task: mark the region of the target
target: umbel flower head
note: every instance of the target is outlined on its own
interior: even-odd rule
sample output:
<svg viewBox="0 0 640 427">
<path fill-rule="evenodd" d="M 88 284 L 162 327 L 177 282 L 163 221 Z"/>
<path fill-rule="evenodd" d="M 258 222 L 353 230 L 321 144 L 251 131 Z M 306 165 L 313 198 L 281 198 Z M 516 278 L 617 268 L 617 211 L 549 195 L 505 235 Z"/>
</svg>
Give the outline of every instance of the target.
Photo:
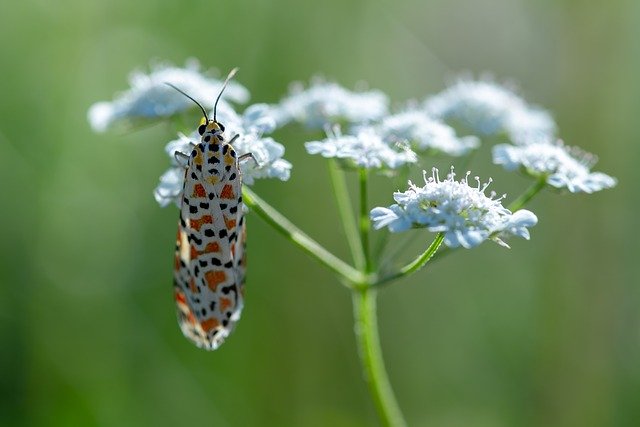
<svg viewBox="0 0 640 427">
<path fill-rule="evenodd" d="M 457 137 L 454 129 L 441 121 L 432 118 L 422 109 L 411 108 L 383 118 L 376 127 L 387 142 L 397 142 L 408 141 L 415 151 L 456 156 L 461 156 L 480 146 L 480 141 L 476 136 Z"/>
<path fill-rule="evenodd" d="M 432 232 L 444 233 L 444 243 L 450 247 L 473 248 L 488 239 L 508 248 L 503 239 L 513 236 L 519 236 L 529 240 L 529 228 L 537 224 L 537 217 L 529 210 L 520 210 L 514 213 L 501 205 L 504 196 L 496 198 L 493 192 L 488 196 L 484 194 L 491 181 L 481 185 L 479 178 L 475 178 L 477 185 L 469 186 L 469 172 L 459 181 L 455 180 L 453 168 L 445 180 L 440 180 L 438 170 L 434 168 L 430 177 L 423 172 L 425 185 L 419 188 L 410 181 L 408 191 L 394 193 L 395 204 L 388 207 L 376 207 L 369 213 L 375 229 L 386 227 L 392 232 L 400 232 L 415 228 L 426 228 Z"/>
<path fill-rule="evenodd" d="M 375 127 L 359 127 L 354 135 L 342 135 L 338 128 L 328 129 L 326 139 L 322 141 L 313 141 L 304 143 L 308 154 L 319 154 L 326 158 L 336 158 L 344 160 L 348 165 L 368 169 L 389 170 L 396 169 L 409 163 L 417 162 L 417 155 L 409 147 L 401 147 L 397 144 L 390 144 L 384 141 Z"/>
<path fill-rule="evenodd" d="M 597 161 L 597 157 L 574 147 L 567 147 L 560 141 L 555 142 L 545 141 L 535 143 L 523 146 L 515 146 L 507 144 L 500 144 L 493 147 L 493 162 L 502 166 L 507 170 L 520 170 L 524 173 L 536 178 L 546 178 L 546 183 L 560 189 L 564 188 L 573 193 L 583 192 L 590 193 L 613 187 L 618 183 L 615 178 L 600 172 L 591 172 L 590 170 Z"/>
<path fill-rule="evenodd" d="M 138 71 L 132 73 L 129 79 L 130 89 L 121 93 L 112 102 L 99 102 L 92 105 L 88 112 L 88 120 L 93 130 L 97 132 L 103 132 L 121 122 L 139 119 L 151 119 L 164 118 L 189 109 L 193 109 L 195 105 L 188 98 L 165 84 L 170 83 L 184 91 L 191 94 L 205 107 L 212 108 L 215 100 L 222 87 L 223 81 L 208 77 L 199 71 L 199 63 L 195 60 L 189 60 L 183 68 L 162 64 L 153 65 L 149 74 Z M 235 81 L 231 81 L 222 96 L 225 99 L 243 103 L 249 100 L 249 93 L 247 89 Z"/>
<path fill-rule="evenodd" d="M 505 133 L 514 143 L 523 144 L 555 135 L 556 125 L 549 113 L 543 110 L 529 105 L 514 92 L 490 80 L 482 80 L 460 79 L 454 84 L 440 93 L 425 99 L 424 108 L 429 114 L 446 122 L 460 124 L 472 131 L 482 135 L 494 135 Z"/>
<path fill-rule="evenodd" d="M 375 90 L 356 92 L 348 90 L 336 83 L 315 79 L 309 88 L 304 89 L 300 83 L 292 86 L 290 95 L 282 99 L 278 107 L 278 123 L 283 124 L 293 121 L 300 122 L 313 129 L 322 129 L 329 125 L 346 123 L 351 124 L 357 124 L 376 120 L 387 114 L 389 101 L 387 96 L 383 92 Z"/>
</svg>

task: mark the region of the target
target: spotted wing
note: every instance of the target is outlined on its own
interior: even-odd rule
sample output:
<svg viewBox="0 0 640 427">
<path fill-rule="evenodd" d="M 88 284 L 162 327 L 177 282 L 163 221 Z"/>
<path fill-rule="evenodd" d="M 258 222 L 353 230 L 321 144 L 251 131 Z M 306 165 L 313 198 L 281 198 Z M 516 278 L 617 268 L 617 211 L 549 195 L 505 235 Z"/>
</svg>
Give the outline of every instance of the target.
<svg viewBox="0 0 640 427">
<path fill-rule="evenodd" d="M 197 145 L 191 154 L 186 173 L 176 251 L 175 294 L 179 322 L 184 335 L 200 347 L 212 350 L 218 348 L 229 334 L 240 317 L 243 301 L 234 261 L 232 248 L 237 238 L 237 227 L 228 217 L 229 206 L 223 211 L 223 200 L 234 193 L 235 188 L 226 186 L 232 173 L 237 173 L 237 162 L 232 162 L 228 169 L 221 144 L 211 143 Z"/>
</svg>

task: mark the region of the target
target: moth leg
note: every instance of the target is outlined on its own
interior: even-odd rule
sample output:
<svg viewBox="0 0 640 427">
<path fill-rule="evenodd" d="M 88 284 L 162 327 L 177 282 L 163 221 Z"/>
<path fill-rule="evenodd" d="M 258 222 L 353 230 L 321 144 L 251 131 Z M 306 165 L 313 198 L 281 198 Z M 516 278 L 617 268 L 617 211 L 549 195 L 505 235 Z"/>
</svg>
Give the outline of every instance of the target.
<svg viewBox="0 0 640 427">
<path fill-rule="evenodd" d="M 190 156 L 186 154 L 179 151 L 175 151 L 174 153 L 174 157 L 178 164 L 186 168 L 188 165 L 188 161 L 190 157 Z"/>
<path fill-rule="evenodd" d="M 250 159 L 254 162 L 256 167 L 260 167 L 260 165 L 253 153 L 247 153 L 240 156 L 239 155 L 238 161 L 239 163 L 247 160 Z"/>
</svg>

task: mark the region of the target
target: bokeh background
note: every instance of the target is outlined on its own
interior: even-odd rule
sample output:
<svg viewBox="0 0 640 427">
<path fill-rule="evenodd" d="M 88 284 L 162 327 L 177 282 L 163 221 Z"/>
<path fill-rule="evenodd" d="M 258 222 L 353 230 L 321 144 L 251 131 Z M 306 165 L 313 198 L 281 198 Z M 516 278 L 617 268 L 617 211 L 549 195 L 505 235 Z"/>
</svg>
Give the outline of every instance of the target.
<svg viewBox="0 0 640 427">
<path fill-rule="evenodd" d="M 531 242 L 515 240 L 511 251 L 489 244 L 442 259 L 417 275 L 387 288 L 380 296 L 381 339 L 391 379 L 410 426 L 640 426 L 640 292 L 638 231 L 640 136 L 640 1 L 624 0 L 603 2 L 499 0 L 425 1 L 284 0 L 236 1 L 25 0 L 0 2 L 0 182 L 2 206 L 0 213 L 0 426 L 369 426 L 377 423 L 356 356 L 349 293 L 326 271 L 285 241 L 257 217 L 249 216 L 249 269 L 246 308 L 238 329 L 219 352 L 207 353 L 190 345 L 177 330 L 171 294 L 171 273 L 177 209 L 158 207 L 150 194 L 168 163 L 162 148 L 173 132 L 162 125 L 122 134 L 92 134 L 85 117 L 89 106 L 127 88 L 126 75 L 158 58 L 180 65 L 191 56 L 223 73 L 239 65 L 238 80 L 251 90 L 253 102 L 277 102 L 293 80 L 306 80 L 319 73 L 352 88 L 362 81 L 387 92 L 395 103 L 435 93 L 460 72 L 492 72 L 499 81 L 514 80 L 527 100 L 552 110 L 564 140 L 601 156 L 596 168 L 619 178 L 618 188 L 593 195 L 562 196 L 545 191 L 528 206 L 540 216 Z M 259 182 L 254 189 L 311 234 L 346 259 L 347 253 L 322 158 L 305 156 L 301 132 L 280 134 L 294 168 L 290 183 Z M 472 171 L 494 178 L 493 190 L 516 195 L 528 182 L 489 164 L 488 149 L 475 157 Z M 373 182 L 374 202 L 388 204 L 393 187 L 380 179 Z M 419 249 L 419 245 L 404 252 L 407 259 Z"/>
</svg>

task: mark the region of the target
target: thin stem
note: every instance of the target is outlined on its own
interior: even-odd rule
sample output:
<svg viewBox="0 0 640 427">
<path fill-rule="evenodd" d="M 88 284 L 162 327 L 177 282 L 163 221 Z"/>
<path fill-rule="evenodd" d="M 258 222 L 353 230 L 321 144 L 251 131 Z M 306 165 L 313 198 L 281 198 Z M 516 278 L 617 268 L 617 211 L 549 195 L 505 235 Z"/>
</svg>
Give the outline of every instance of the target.
<svg viewBox="0 0 640 427">
<path fill-rule="evenodd" d="M 508 206 L 508 209 L 514 212 L 520 209 L 527 203 L 540 191 L 545 187 L 547 178 L 546 176 L 542 176 L 535 182 L 523 193 L 515 200 Z"/>
<path fill-rule="evenodd" d="M 310 255 L 343 278 L 343 282 L 350 288 L 356 283 L 365 283 L 367 279 L 364 275 L 331 253 L 314 240 L 299 229 L 285 217 L 274 208 L 255 194 L 252 190 L 243 185 L 243 195 L 244 203 L 254 212 L 284 236 Z"/>
<path fill-rule="evenodd" d="M 396 272 L 388 276 L 382 278 L 374 285 L 379 286 L 397 279 L 408 275 L 417 271 L 426 265 L 426 264 L 434 255 L 444 240 L 444 233 L 438 233 L 433 241 L 427 249 L 413 261 L 406 265 Z"/>
<path fill-rule="evenodd" d="M 377 326 L 376 305 L 376 290 L 369 288 L 362 288 L 352 291 L 355 323 L 355 331 L 361 363 L 363 367 L 366 380 L 378 414 L 383 426 L 390 427 L 400 427 L 407 426 L 396 400 L 385 369 L 381 351 Z"/>
<path fill-rule="evenodd" d="M 360 239 L 365 262 L 365 273 L 367 274 L 372 272 L 373 268 L 370 250 L 370 241 L 369 239 L 370 223 L 368 208 L 368 171 L 364 168 L 360 168 L 359 173 L 360 200 L 359 213 Z"/>
<path fill-rule="evenodd" d="M 355 220 L 352 206 L 350 201 L 349 194 L 345 180 L 344 174 L 339 168 L 334 159 L 329 159 L 329 172 L 340 217 L 347 240 L 352 256 L 355 265 L 358 270 L 363 270 L 365 267 L 365 258 L 358 232 L 358 227 Z"/>
</svg>

